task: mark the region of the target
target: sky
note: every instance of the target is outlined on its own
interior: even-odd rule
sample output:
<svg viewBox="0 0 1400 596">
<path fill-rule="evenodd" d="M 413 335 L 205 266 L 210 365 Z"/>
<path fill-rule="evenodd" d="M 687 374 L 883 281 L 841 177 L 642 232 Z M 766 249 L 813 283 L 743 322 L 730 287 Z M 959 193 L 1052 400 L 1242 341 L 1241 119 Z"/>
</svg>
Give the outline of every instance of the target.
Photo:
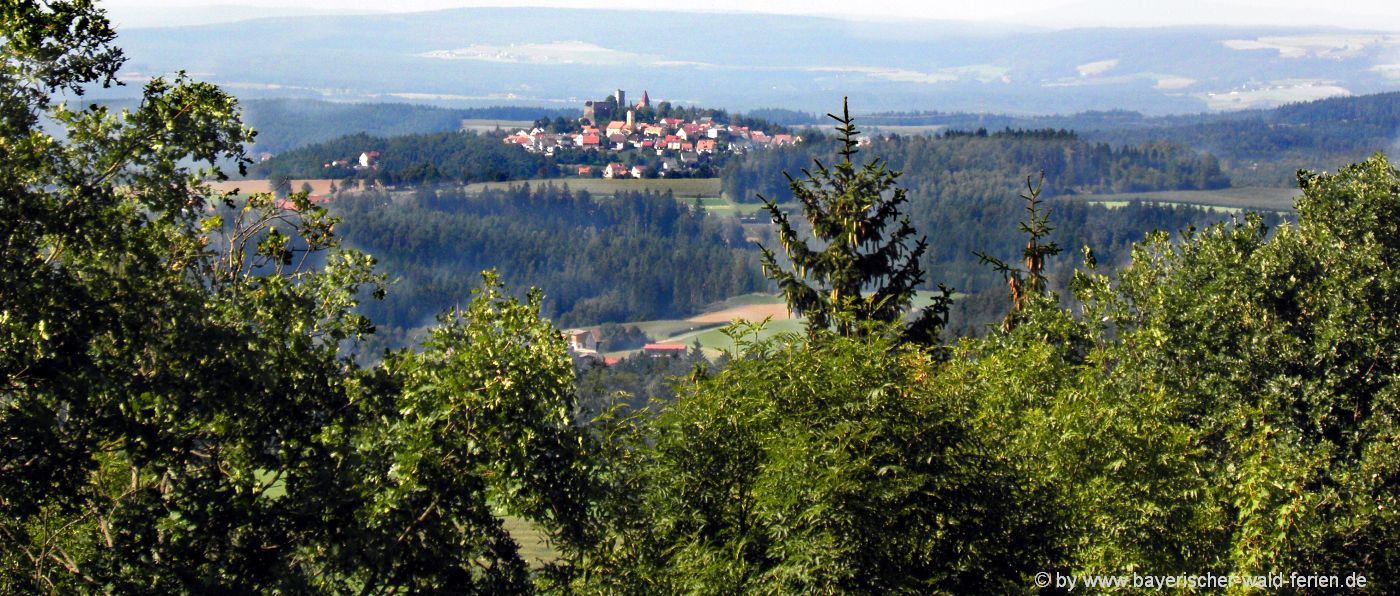
<svg viewBox="0 0 1400 596">
<path fill-rule="evenodd" d="M 268 10 L 248 12 L 250 16 L 283 16 L 301 14 L 396 12 L 411 12 L 482 6 L 528 6 L 633 9 L 640 5 L 671 10 L 697 10 L 715 12 L 758 12 L 831 16 L 876 20 L 939 19 L 1039 25 L 1049 27 L 1116 26 L 1161 26 L 1191 24 L 1239 25 L 1324 26 L 1400 31 L 1400 3 L 1393 0 L 1328 1 L 1312 0 L 1178 0 L 1164 1 L 1112 0 L 914 0 L 856 2 L 821 0 L 712 0 L 693 4 L 683 2 L 641 3 L 632 0 L 280 0 L 99 0 L 99 5 L 107 8 L 118 23 L 133 26 L 190 24 L 198 20 L 219 21 L 244 12 L 236 7 L 257 6 Z"/>
</svg>

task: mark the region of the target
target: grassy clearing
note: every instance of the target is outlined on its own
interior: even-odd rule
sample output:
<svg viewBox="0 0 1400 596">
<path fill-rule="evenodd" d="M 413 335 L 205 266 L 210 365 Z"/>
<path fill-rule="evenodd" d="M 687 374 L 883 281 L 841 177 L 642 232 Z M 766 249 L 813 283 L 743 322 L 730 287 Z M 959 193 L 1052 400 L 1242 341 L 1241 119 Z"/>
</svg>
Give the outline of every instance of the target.
<svg viewBox="0 0 1400 596">
<path fill-rule="evenodd" d="M 709 214 L 726 215 L 738 217 L 748 217 L 764 211 L 764 205 L 760 203 L 734 203 L 725 198 L 707 198 L 701 200 L 703 206 Z M 780 207 L 790 211 L 796 208 L 796 203 L 780 204 Z"/>
<path fill-rule="evenodd" d="M 547 535 L 539 527 L 527 520 L 511 516 L 503 516 L 503 522 L 505 528 L 520 546 L 520 554 L 523 560 L 532 567 L 538 567 L 545 563 L 552 562 L 558 559 L 559 555 L 547 542 Z"/>
<path fill-rule="evenodd" d="M 733 307 L 757 305 L 782 304 L 786 302 L 780 294 L 752 293 L 732 297 L 712 305 L 706 309 L 707 312 L 725 310 Z"/>
<path fill-rule="evenodd" d="M 916 294 L 911 302 L 912 310 L 919 310 L 931 305 L 935 296 L 939 295 L 938 292 L 923 290 L 919 290 Z M 968 295 L 957 292 L 953 292 L 951 298 L 956 301 L 964 298 Z"/>
<path fill-rule="evenodd" d="M 529 183 L 532 187 L 545 185 L 566 186 L 574 191 L 585 190 L 596 196 L 614 196 L 620 192 L 644 192 L 649 191 L 663 193 L 669 191 L 678 198 L 693 199 L 714 199 L 721 195 L 721 182 L 718 178 L 698 179 L 614 179 L 589 178 L 558 178 L 469 184 L 464 189 L 469 193 L 479 193 L 487 189 L 504 189 Z"/>
<path fill-rule="evenodd" d="M 1297 189 L 1283 188 L 1242 187 L 1205 191 L 1171 191 L 1082 195 L 1062 198 L 1115 207 L 1125 206 L 1134 201 L 1167 205 L 1179 205 L 1216 208 L 1217 210 L 1231 212 L 1243 210 L 1276 211 L 1292 211 L 1294 202 L 1301 192 Z"/>
<path fill-rule="evenodd" d="M 940 133 L 947 129 L 947 125 L 864 125 L 861 127 L 871 134 L 891 133 L 903 136 L 931 135 Z"/>
<path fill-rule="evenodd" d="M 1248 211 L 1257 211 L 1260 209 L 1247 209 L 1239 207 L 1230 207 L 1206 205 L 1193 203 L 1175 202 L 1165 202 L 1154 201 L 1142 203 L 1159 206 L 1170 207 L 1189 207 L 1201 209 L 1211 212 L 1220 213 L 1236 214 Z M 1088 201 L 1087 204 L 1096 205 L 1101 205 L 1111 209 L 1119 209 L 1134 204 L 1134 201 Z"/>
<path fill-rule="evenodd" d="M 670 342 L 692 344 L 698 340 L 707 355 L 712 357 L 723 351 L 734 351 L 736 346 L 734 340 L 722 332 L 722 326 L 687 335 L 684 341 Z M 756 335 L 757 339 L 769 339 L 783 333 L 795 333 L 800 334 L 805 332 L 805 320 L 800 319 L 770 320 Z M 754 339 L 752 336 L 746 339 Z"/>
<path fill-rule="evenodd" d="M 634 325 L 649 336 L 658 342 L 668 342 L 674 339 L 688 337 L 708 329 L 721 327 L 724 323 L 698 323 L 687 320 L 654 320 L 628 323 L 624 325 Z"/>
<path fill-rule="evenodd" d="M 722 351 L 731 351 L 735 348 L 733 339 L 721 332 L 728 322 L 698 323 L 692 320 L 658 320 L 626 323 L 626 325 L 635 325 L 659 343 L 677 343 L 692 345 L 698 340 L 708 357 L 716 357 Z M 785 304 L 782 296 L 775 294 L 753 293 L 733 297 L 714 304 L 706 309 L 707 313 L 742 310 L 746 307 L 757 307 Z M 805 333 L 805 319 L 781 318 L 773 317 L 758 334 L 759 339 L 767 339 L 783 333 Z M 913 309 L 920 309 L 931 304 L 936 292 L 918 290 L 912 302 Z M 610 356 L 628 356 L 637 352 L 637 349 L 606 354 Z M 964 298 L 965 294 L 953 294 L 954 300 Z"/>
</svg>

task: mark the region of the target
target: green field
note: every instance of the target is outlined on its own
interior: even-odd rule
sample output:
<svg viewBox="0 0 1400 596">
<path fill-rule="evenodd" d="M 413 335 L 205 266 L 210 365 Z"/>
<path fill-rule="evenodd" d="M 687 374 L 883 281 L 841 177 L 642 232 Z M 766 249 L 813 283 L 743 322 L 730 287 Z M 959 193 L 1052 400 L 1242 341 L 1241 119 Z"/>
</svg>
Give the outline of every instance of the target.
<svg viewBox="0 0 1400 596">
<path fill-rule="evenodd" d="M 1300 191 L 1288 188 L 1241 187 L 1206 191 L 1170 191 L 1102 194 L 1067 196 L 1062 198 L 1113 207 L 1123 207 L 1134 201 L 1167 205 L 1180 205 L 1212 208 L 1219 211 L 1236 212 L 1243 210 L 1272 211 L 1291 211 Z"/>
<path fill-rule="evenodd" d="M 764 210 L 764 205 L 760 203 L 734 203 L 725 198 L 717 197 L 701 198 L 702 205 L 708 213 L 720 215 L 727 215 L 739 217 L 751 216 Z M 795 204 L 779 204 L 782 208 L 790 210 L 796 206 Z"/>
<path fill-rule="evenodd" d="M 530 180 L 480 183 L 469 184 L 465 188 L 468 193 L 478 193 L 486 189 L 503 189 L 528 184 L 533 187 L 546 185 L 565 186 L 575 191 L 584 190 L 596 196 L 613 196 L 620 192 L 641 192 L 650 191 L 663 193 L 669 191 L 679 198 L 692 199 L 715 199 L 721 196 L 721 181 L 717 178 L 691 179 L 614 179 L 589 178 L 559 178 L 555 179 L 534 179 Z"/>
<path fill-rule="evenodd" d="M 732 297 L 720 302 L 714 304 L 707 308 L 705 312 L 710 312 L 723 310 L 734 307 L 743 306 L 775 304 L 783 304 L 785 301 L 781 295 L 777 294 L 755 293 L 751 293 Z"/>
<path fill-rule="evenodd" d="M 945 125 L 865 125 L 861 127 L 866 132 L 870 134 L 892 133 L 902 136 L 931 135 L 938 134 L 949 128 Z"/>
<path fill-rule="evenodd" d="M 520 556 L 525 562 L 533 567 L 556 560 L 559 554 L 547 543 L 547 536 L 539 527 L 527 520 L 507 515 L 502 517 L 504 527 L 520 546 Z"/>
<path fill-rule="evenodd" d="M 727 323 L 698 323 L 686 320 L 654 320 L 628 323 L 624 325 L 635 325 L 658 343 L 677 343 L 692 345 L 698 340 L 706 355 L 712 358 L 724 351 L 733 351 L 735 347 L 733 340 L 722 332 Z M 733 297 L 710 306 L 705 312 L 714 312 L 742 306 L 781 304 L 785 301 L 780 295 L 755 293 Z M 769 321 L 758 335 L 758 339 L 767 339 L 783 333 L 805 333 L 805 319 L 778 319 Z M 920 309 L 930 304 L 936 293 L 929 291 L 918 291 L 912 302 L 913 309 Z M 630 356 L 638 350 L 628 350 L 606 354 L 615 357 Z M 954 300 L 962 298 L 963 294 L 954 294 Z"/>
</svg>

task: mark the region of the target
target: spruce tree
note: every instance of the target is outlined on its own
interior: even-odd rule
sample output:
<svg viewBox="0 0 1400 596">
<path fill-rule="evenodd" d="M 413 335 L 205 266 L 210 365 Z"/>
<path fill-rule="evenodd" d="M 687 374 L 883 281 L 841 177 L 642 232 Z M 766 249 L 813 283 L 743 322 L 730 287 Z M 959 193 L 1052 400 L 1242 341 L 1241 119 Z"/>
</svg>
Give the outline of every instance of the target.
<svg viewBox="0 0 1400 596">
<path fill-rule="evenodd" d="M 782 266 L 773 250 L 761 245 L 764 275 L 777 282 L 792 312 L 807 318 L 809 333 L 829 328 L 841 336 L 864 335 L 876 328 L 872 323 L 892 324 L 903 319 L 924 276 L 919 260 L 927 248 L 926 236 L 913 240 L 916 232 L 900 209 L 908 200 L 906 190 L 896 185 L 901 172 L 888 169 L 883 159 L 875 158 L 859 167 L 852 160 L 858 152 L 858 132 L 844 97 L 842 115 L 827 114 L 836 121 L 841 161 L 831 168 L 814 159 L 815 167 L 798 180 L 785 173 L 804 218 L 809 222 L 815 246 L 802 236 L 775 202 L 760 195 L 777 229 L 777 236 L 791 267 Z M 941 294 L 901 330 L 910 340 L 931 342 L 945 321 L 951 292 L 940 284 Z"/>
<path fill-rule="evenodd" d="M 992 265 L 1007 280 L 1011 301 L 1011 307 L 1002 324 L 1003 331 L 1010 332 L 1021 321 L 1022 313 L 1034 298 L 1043 295 L 1048 287 L 1044 271 L 1046 258 L 1061 253 L 1061 248 L 1054 242 L 1041 242 L 1055 229 L 1049 225 L 1049 213 L 1041 208 L 1039 199 L 1045 176 L 1042 171 L 1039 181 L 1033 185 L 1029 176 L 1026 181 L 1027 192 L 1020 195 L 1026 202 L 1027 219 L 1019 224 L 1019 229 L 1028 236 L 1028 242 L 1022 253 L 1025 265 L 1024 270 L 980 251 L 974 253 L 982 263 Z M 1085 250 L 1086 263 L 1092 266 L 1093 255 L 1086 245 Z"/>
</svg>

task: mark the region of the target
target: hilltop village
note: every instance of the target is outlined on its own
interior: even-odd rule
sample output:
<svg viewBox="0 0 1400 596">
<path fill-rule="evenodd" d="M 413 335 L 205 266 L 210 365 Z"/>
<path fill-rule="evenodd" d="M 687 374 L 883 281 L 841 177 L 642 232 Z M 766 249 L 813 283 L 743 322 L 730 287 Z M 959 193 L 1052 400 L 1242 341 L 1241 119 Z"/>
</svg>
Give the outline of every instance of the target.
<svg viewBox="0 0 1400 596">
<path fill-rule="evenodd" d="M 563 174 L 583 177 L 636 178 L 711 176 L 723 156 L 802 143 L 801 137 L 770 127 L 742 125 L 728 122 L 725 113 L 718 111 L 672 108 L 666 101 L 653 105 L 646 90 L 635 104 L 627 104 L 625 90 L 619 89 L 605 100 L 585 101 L 580 118 L 573 122 L 561 120 L 536 122 L 531 130 L 519 130 L 503 139 L 504 143 L 518 145 L 527 151 L 552 156 L 566 169 Z"/>
</svg>

